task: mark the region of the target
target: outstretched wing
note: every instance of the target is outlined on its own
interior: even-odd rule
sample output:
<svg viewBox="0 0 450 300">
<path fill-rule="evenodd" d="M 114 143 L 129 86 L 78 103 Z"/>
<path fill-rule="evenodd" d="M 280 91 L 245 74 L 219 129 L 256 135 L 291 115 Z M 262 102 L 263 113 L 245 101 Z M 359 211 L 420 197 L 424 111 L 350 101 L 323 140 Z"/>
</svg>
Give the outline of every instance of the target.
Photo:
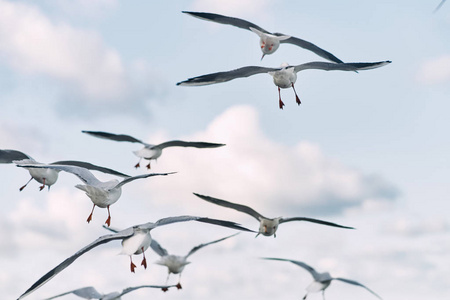
<svg viewBox="0 0 450 300">
<path fill-rule="evenodd" d="M 380 299 L 383 299 L 380 296 L 370 289 L 362 284 L 352 280 L 341 278 L 333 278 L 333 280 L 337 280 L 351 284 L 359 286 L 364 288 L 374 295 Z"/>
<path fill-rule="evenodd" d="M 6 149 L 4 150 L 0 150 L 0 163 L 5 164 L 13 163 L 13 161 L 18 161 L 26 159 L 29 160 L 33 160 L 31 157 L 22 152 L 15 150 Z"/>
<path fill-rule="evenodd" d="M 290 38 L 284 40 L 280 40 L 280 43 L 287 43 L 295 45 L 310 51 L 323 58 L 336 63 L 342 63 L 344 62 L 329 52 L 321 48 L 310 42 L 294 37 L 291 36 Z M 284 36 L 284 34 L 279 33 L 275 33 L 275 35 L 280 36 Z"/>
<path fill-rule="evenodd" d="M 217 243 L 232 237 L 237 235 L 241 233 L 237 233 L 232 235 L 231 235 L 214 241 L 206 243 L 201 244 L 191 249 L 189 253 L 186 256 L 186 258 L 193 254 L 194 253 L 198 250 L 204 247 L 212 244 Z"/>
<path fill-rule="evenodd" d="M 144 174 L 127 178 L 122 181 L 118 184 L 117 183 L 116 188 L 123 186 L 123 185 L 128 183 L 137 179 L 145 178 L 153 176 L 164 176 L 172 174 L 174 174 L 177 172 L 172 172 L 168 173 L 154 173 Z"/>
<path fill-rule="evenodd" d="M 164 248 L 154 239 L 152 239 L 151 242 L 150 246 L 158 255 L 162 257 L 162 256 L 166 256 L 168 255 L 168 251 Z"/>
<path fill-rule="evenodd" d="M 245 20 L 237 18 L 225 16 L 223 15 L 211 13 L 197 12 L 182 11 L 182 12 L 190 15 L 197 18 L 222 24 L 235 26 L 236 27 L 243 29 L 250 30 L 250 28 L 255 28 L 258 30 L 268 34 L 272 34 L 255 24 Z"/>
<path fill-rule="evenodd" d="M 19 300 L 25 297 L 43 285 L 74 262 L 76 259 L 85 253 L 98 246 L 114 240 L 120 240 L 132 236 L 134 232 L 133 228 L 128 228 L 124 230 L 117 233 L 108 235 L 102 236 L 90 244 L 86 246 L 68 258 L 37 280 L 26 292 L 21 295 L 18 299 Z"/>
<path fill-rule="evenodd" d="M 297 72 L 304 70 L 311 69 L 316 69 L 328 71 L 338 70 L 341 71 L 350 71 L 367 70 L 371 69 L 378 68 L 391 63 L 391 61 L 382 61 L 378 62 L 373 62 L 365 63 L 367 62 L 357 63 L 340 63 L 318 62 L 311 62 L 295 66 L 294 67 L 294 71 Z"/>
<path fill-rule="evenodd" d="M 276 71 L 280 70 L 280 68 L 268 68 L 256 66 L 248 66 L 229 71 L 213 73 L 191 78 L 187 80 L 177 83 L 177 85 L 198 86 L 214 84 L 229 81 L 234 79 L 248 77 L 256 74 L 265 73 Z"/>
<path fill-rule="evenodd" d="M 61 294 L 48 298 L 47 298 L 43 300 L 48 300 L 57 298 L 72 293 L 82 298 L 89 299 L 99 299 L 103 297 L 103 295 L 98 292 L 94 287 L 90 286 L 88 287 L 86 287 L 78 289 Z"/>
<path fill-rule="evenodd" d="M 290 218 L 281 218 L 279 222 L 280 224 L 282 223 L 294 221 L 304 221 L 316 223 L 320 224 L 325 225 L 342 228 L 350 229 L 354 229 L 356 228 L 341 225 L 334 223 L 316 219 L 303 217 L 294 217 Z"/>
<path fill-rule="evenodd" d="M 83 130 L 82 132 L 93 136 L 99 138 L 107 139 L 122 142 L 126 142 L 139 143 L 145 145 L 147 144 L 144 142 L 131 136 L 123 134 L 115 134 L 106 132 L 98 131 L 87 131 Z"/>
<path fill-rule="evenodd" d="M 247 206 L 215 198 L 208 196 L 201 195 L 196 193 L 192 193 L 202 199 L 211 203 L 225 207 L 231 208 L 241 212 L 246 213 L 252 216 L 259 221 L 261 219 L 259 218 L 264 218 L 264 217 L 253 209 Z"/>
<path fill-rule="evenodd" d="M 175 140 L 171 141 L 165 142 L 155 146 L 153 147 L 159 147 L 157 148 L 163 149 L 169 147 L 185 147 L 206 148 L 215 148 L 225 146 L 225 144 L 212 143 L 204 142 L 189 142 L 177 140 Z"/>
<path fill-rule="evenodd" d="M 306 270 L 313 276 L 314 280 L 318 280 L 320 279 L 320 275 L 315 269 L 303 262 L 294 260 L 278 258 L 274 258 L 264 257 L 261 259 L 272 260 L 285 261 L 293 263 L 305 269 Z"/>
<path fill-rule="evenodd" d="M 434 12 L 437 12 L 445 2 L 447 0 L 442 0 L 439 4 L 435 9 Z"/>
<path fill-rule="evenodd" d="M 81 167 L 90 170 L 98 171 L 104 173 L 113 175 L 126 178 L 131 177 L 131 176 L 122 173 L 111 169 L 95 165 L 87 162 L 77 161 L 67 160 L 69 161 L 59 161 L 49 164 L 52 165 L 68 165 Z"/>
</svg>

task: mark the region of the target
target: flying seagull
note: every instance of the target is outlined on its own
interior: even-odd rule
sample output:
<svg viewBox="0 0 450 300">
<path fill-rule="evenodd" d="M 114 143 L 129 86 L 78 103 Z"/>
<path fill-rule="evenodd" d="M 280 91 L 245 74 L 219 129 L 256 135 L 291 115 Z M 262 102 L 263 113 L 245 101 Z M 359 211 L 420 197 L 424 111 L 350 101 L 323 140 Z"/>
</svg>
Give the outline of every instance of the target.
<svg viewBox="0 0 450 300">
<path fill-rule="evenodd" d="M 57 181 L 60 170 L 58 170 L 47 168 L 27 168 L 31 176 L 30 180 L 18 190 L 22 191 L 27 186 L 30 181 L 34 179 L 41 184 L 40 189 L 41 191 L 47 184 L 48 189 Z M 0 149 L 0 164 L 20 163 L 25 164 L 43 164 L 38 162 L 28 155 L 20 151 L 7 149 L 3 150 Z M 81 167 L 91 170 L 98 171 L 108 174 L 126 178 L 130 177 L 130 176 L 111 169 L 94 165 L 86 162 L 69 160 L 67 161 L 58 161 L 49 164 L 52 165 L 69 165 Z"/>
<path fill-rule="evenodd" d="M 263 53 L 261 60 L 263 59 L 265 55 L 274 53 L 279 47 L 281 43 L 287 43 L 295 45 L 310 51 L 327 60 L 337 63 L 342 63 L 342 61 L 330 53 L 307 41 L 292 36 L 279 33 L 272 33 L 262 28 L 257 25 L 245 20 L 237 18 L 225 16 L 219 14 L 199 12 L 195 12 L 183 11 L 183 13 L 205 20 L 233 26 L 251 31 L 258 35 L 260 38 L 260 46 Z"/>
<path fill-rule="evenodd" d="M 160 157 L 164 148 L 171 147 L 184 147 L 207 148 L 215 148 L 224 146 L 225 144 L 210 143 L 204 142 L 189 142 L 177 140 L 168 141 L 160 144 L 149 144 L 142 141 L 131 136 L 123 134 L 115 134 L 106 132 L 96 131 L 82 131 L 82 132 L 93 136 L 99 138 L 107 139 L 121 142 L 125 142 L 140 143 L 145 147 L 137 151 L 133 151 L 134 154 L 140 158 L 138 163 L 134 166 L 139 169 L 141 160 L 144 159 L 151 161 L 152 159 L 155 160 Z M 146 165 L 147 169 L 151 169 L 150 162 Z"/>
<path fill-rule="evenodd" d="M 228 221 L 194 216 L 179 216 L 175 217 L 169 217 L 161 219 L 154 223 L 150 222 L 130 227 L 112 234 L 104 235 L 94 241 L 81 249 L 41 277 L 24 293 L 16 300 L 19 300 L 25 297 L 43 285 L 74 262 L 78 258 L 85 253 L 100 245 L 116 240 L 122 240 L 122 250 L 120 254 L 128 255 L 130 258 L 130 266 L 132 273 L 136 267 L 132 260 L 132 255 L 143 254 L 143 259 L 141 264 L 145 269 L 147 265 L 144 253 L 150 245 L 152 239 L 151 238 L 150 231 L 156 227 L 178 222 L 195 221 L 212 224 L 239 230 L 253 232 L 253 231 L 243 227 L 236 223 Z M 186 231 L 181 232 L 185 233 Z"/>
<path fill-rule="evenodd" d="M 49 300 L 64 296 L 69 294 L 73 294 L 82 298 L 87 299 L 111 300 L 120 300 L 122 296 L 138 289 L 145 288 L 160 288 L 164 290 L 167 290 L 172 287 L 175 287 L 175 285 L 166 286 L 150 285 L 140 285 L 142 286 L 129 287 L 124 289 L 120 292 L 114 292 L 106 294 L 102 294 L 97 291 L 94 287 L 90 286 L 81 288 L 67 292 L 48 298 L 43 300 Z"/>
<path fill-rule="evenodd" d="M 447 0 L 442 0 L 439 4 L 435 9 L 434 12 L 437 12 L 445 2 Z"/>
<path fill-rule="evenodd" d="M 327 272 L 322 273 L 318 273 L 316 270 L 305 263 L 304 262 L 286 259 L 276 258 L 267 258 L 262 259 L 271 260 L 286 261 L 291 262 L 305 269 L 313 276 L 314 280 L 306 289 L 307 291 L 306 295 L 302 298 L 305 300 L 310 292 L 317 292 L 322 291 L 322 295 L 324 300 L 325 300 L 324 292 L 326 288 L 330 285 L 332 280 L 337 280 L 362 287 L 364 288 L 377 297 L 381 300 L 381 297 L 371 290 L 365 286 L 355 281 L 347 279 L 337 277 L 333 277 Z"/>
<path fill-rule="evenodd" d="M 353 71 L 374 69 L 391 63 L 391 61 L 379 61 L 381 62 L 361 63 L 340 63 L 318 62 L 311 62 L 294 66 L 284 63 L 278 68 L 271 68 L 255 66 L 248 66 L 229 71 L 213 73 L 191 78 L 187 80 L 177 83 L 177 85 L 188 86 L 198 86 L 207 85 L 230 81 L 234 79 L 247 77 L 258 74 L 267 73 L 273 77 L 274 84 L 278 87 L 279 101 L 279 108 L 283 109 L 284 104 L 281 98 L 281 94 L 280 89 L 293 88 L 296 99 L 296 103 L 300 106 L 301 102 L 296 92 L 294 85 L 297 79 L 297 72 L 310 69 L 315 69 L 329 71 L 337 70 L 342 71 Z"/>
<path fill-rule="evenodd" d="M 271 218 L 267 218 L 263 216 L 250 207 L 244 205 L 238 204 L 215 198 L 194 193 L 198 197 L 208 202 L 239 211 L 247 214 L 252 216 L 260 222 L 259 231 L 257 235 L 261 234 L 265 236 L 272 236 L 276 237 L 276 232 L 278 228 L 279 224 L 287 222 L 296 221 L 304 221 L 316 223 L 324 225 L 331 226 L 348 229 L 354 229 L 353 227 L 349 227 L 321 220 L 310 218 L 302 217 L 282 218 L 284 217 Z"/>
<path fill-rule="evenodd" d="M 125 179 L 120 182 L 116 179 L 103 182 L 99 180 L 87 169 L 79 166 L 59 165 L 31 164 L 22 164 L 20 163 L 16 166 L 26 168 L 44 168 L 67 172 L 76 175 L 84 184 L 77 184 L 75 187 L 85 192 L 88 197 L 90 198 L 93 203 L 93 208 L 87 220 L 88 224 L 92 219 L 93 211 L 96 206 L 103 208 L 107 208 L 108 212 L 108 217 L 105 223 L 109 226 L 111 221 L 110 210 L 110 205 L 114 204 L 120 198 L 122 191 L 122 186 L 134 180 L 154 176 L 163 176 L 175 173 L 152 173 L 130 177 Z"/>
</svg>

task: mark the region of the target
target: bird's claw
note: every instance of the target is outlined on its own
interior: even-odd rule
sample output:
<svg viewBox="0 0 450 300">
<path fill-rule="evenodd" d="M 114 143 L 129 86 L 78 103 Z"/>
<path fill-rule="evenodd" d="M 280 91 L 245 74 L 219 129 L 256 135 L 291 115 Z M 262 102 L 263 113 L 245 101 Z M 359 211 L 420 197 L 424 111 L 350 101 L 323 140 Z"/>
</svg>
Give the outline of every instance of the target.
<svg viewBox="0 0 450 300">
<path fill-rule="evenodd" d="M 109 216 L 105 222 L 105 225 L 106 223 L 108 227 L 110 227 L 111 217 Z"/>
<path fill-rule="evenodd" d="M 146 270 L 147 266 L 147 263 L 145 258 L 144 257 L 141 263 L 142 267 L 143 265 Z"/>
<path fill-rule="evenodd" d="M 163 292 L 167 292 L 168 290 L 169 289 L 165 287 L 163 288 L 162 289 Z"/>
<path fill-rule="evenodd" d="M 132 262 L 131 261 L 130 268 L 132 273 L 136 273 L 135 272 L 136 265 Z"/>
<path fill-rule="evenodd" d="M 136 169 L 140 167 L 140 163 L 138 163 L 134 166 Z"/>
<path fill-rule="evenodd" d="M 182 287 L 180 283 L 179 283 L 176 285 L 177 289 L 182 289 Z"/>
</svg>

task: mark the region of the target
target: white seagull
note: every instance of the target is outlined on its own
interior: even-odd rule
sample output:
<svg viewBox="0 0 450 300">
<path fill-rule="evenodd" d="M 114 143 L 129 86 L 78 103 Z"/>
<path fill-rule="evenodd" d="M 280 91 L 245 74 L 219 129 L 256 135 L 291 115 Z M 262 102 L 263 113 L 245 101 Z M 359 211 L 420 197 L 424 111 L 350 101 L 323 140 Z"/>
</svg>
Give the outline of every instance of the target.
<svg viewBox="0 0 450 300">
<path fill-rule="evenodd" d="M 207 85 L 230 81 L 234 79 L 247 77 L 258 74 L 267 73 L 273 77 L 274 84 L 278 87 L 279 101 L 279 108 L 283 109 L 284 104 L 281 98 L 281 94 L 280 89 L 293 88 L 297 104 L 300 106 L 301 102 L 295 90 L 294 85 L 297 79 L 297 72 L 310 69 L 316 69 L 328 71 L 338 70 L 341 71 L 353 71 L 374 69 L 391 63 L 391 61 L 380 61 L 382 62 L 362 63 L 340 63 L 318 62 L 311 62 L 294 66 L 284 63 L 278 68 L 271 68 L 255 66 L 248 66 L 229 71 L 213 73 L 191 78 L 187 80 L 177 83 L 177 85 L 188 86 L 198 86 Z"/>
<path fill-rule="evenodd" d="M 218 205 L 236 210 L 247 214 L 254 217 L 260 224 L 258 233 L 256 237 L 260 234 L 267 236 L 272 236 L 276 237 L 276 232 L 279 225 L 286 222 L 297 221 L 304 221 L 316 223 L 324 225 L 342 228 L 349 229 L 355 229 L 352 227 L 344 226 L 337 224 L 321 220 L 310 218 L 302 217 L 282 218 L 284 217 L 271 218 L 267 218 L 263 216 L 250 207 L 244 205 L 238 204 L 215 198 L 194 193 L 198 197 L 208 202 Z"/>
<path fill-rule="evenodd" d="M 183 11 L 183 13 L 205 20 L 233 26 L 251 31 L 258 35 L 260 38 L 260 48 L 263 53 L 261 60 L 263 59 L 265 55 L 274 53 L 279 47 L 281 43 L 287 43 L 295 45 L 310 51 L 327 60 L 338 63 L 342 63 L 342 61 L 332 54 L 307 41 L 288 35 L 280 33 L 272 33 L 262 28 L 257 25 L 242 19 L 220 15 L 212 13 L 196 12 Z"/>
<path fill-rule="evenodd" d="M 275 258 L 264 258 L 262 259 L 271 260 L 286 261 L 291 262 L 305 269 L 313 276 L 314 280 L 306 289 L 307 291 L 306 295 L 302 298 L 305 300 L 310 292 L 317 292 L 322 291 L 322 295 L 324 300 L 325 300 L 324 292 L 326 288 L 330 285 L 332 280 L 336 280 L 359 286 L 364 288 L 377 297 L 381 300 L 381 297 L 371 290 L 365 286 L 355 281 L 347 279 L 337 277 L 333 277 L 327 272 L 322 273 L 318 273 L 315 269 L 304 263 L 300 261 L 291 260 L 287 259 Z"/>
<path fill-rule="evenodd" d="M 90 198 L 93 203 L 93 208 L 87 220 L 88 224 L 92 219 L 93 211 L 96 206 L 103 208 L 107 208 L 108 212 L 108 217 L 105 223 L 110 226 L 111 217 L 110 214 L 110 205 L 114 204 L 120 198 L 122 191 L 122 186 L 134 180 L 154 176 L 163 176 L 175 173 L 152 173 L 130 177 L 125 179 L 120 182 L 116 179 L 103 182 L 99 180 L 87 169 L 82 167 L 65 165 L 25 164 L 20 163 L 16 166 L 26 168 L 41 168 L 52 169 L 60 171 L 64 171 L 76 175 L 84 184 L 75 185 L 75 187 L 85 192 L 88 197 Z"/>
<path fill-rule="evenodd" d="M 178 222 L 195 221 L 207 223 L 235 229 L 245 231 L 253 232 L 252 230 L 239 226 L 239 224 L 233 222 L 208 218 L 193 216 L 179 216 L 175 217 L 169 217 L 161 219 L 154 223 L 150 222 L 133 226 L 115 233 L 102 236 L 78 251 L 41 277 L 24 293 L 16 300 L 19 300 L 25 297 L 43 285 L 74 262 L 78 258 L 85 253 L 100 245 L 116 240 L 122 240 L 122 250 L 120 254 L 130 255 L 131 271 L 133 272 L 136 267 L 132 260 L 132 255 L 144 254 L 141 264 L 145 269 L 147 265 L 144 253 L 150 245 L 152 239 L 150 233 L 151 230 L 159 226 L 165 225 Z"/>
<path fill-rule="evenodd" d="M 184 147 L 207 148 L 215 148 L 225 146 L 225 144 L 210 143 L 204 142 L 189 142 L 177 140 L 169 141 L 159 144 L 149 144 L 142 141 L 131 136 L 123 134 L 115 134 L 106 132 L 96 131 L 82 131 L 82 132 L 93 136 L 99 138 L 107 139 L 121 142 L 125 142 L 140 143 L 145 147 L 137 151 L 133 151 L 134 154 L 140 158 L 139 162 L 135 165 L 135 169 L 140 167 L 140 162 L 142 159 L 149 160 L 147 167 L 147 169 L 151 169 L 150 163 L 151 159 L 155 160 L 160 157 L 164 148 L 171 147 Z"/>
<path fill-rule="evenodd" d="M 43 185 L 38 189 L 42 190 L 47 185 L 49 190 L 51 185 L 52 185 L 57 181 L 60 170 L 58 170 L 47 168 L 26 168 L 29 172 L 31 176 L 30 180 L 18 190 L 22 191 L 27 186 L 30 181 L 34 179 Z M 0 149 L 0 164 L 8 164 L 12 163 L 19 164 L 17 163 L 26 164 L 39 164 L 43 165 L 42 163 L 38 162 L 28 155 L 20 151 L 7 149 L 3 150 Z M 130 176 L 111 169 L 98 166 L 86 162 L 69 160 L 67 161 L 58 161 L 49 164 L 52 165 L 69 165 L 81 167 L 91 170 L 103 172 L 104 173 L 126 178 L 130 177 Z"/>
<path fill-rule="evenodd" d="M 81 288 L 67 292 L 48 298 L 43 300 L 49 300 L 61 297 L 69 294 L 73 294 L 82 298 L 87 299 L 111 300 L 121 300 L 121 296 L 136 290 L 143 288 L 160 288 L 164 290 L 167 290 L 172 287 L 175 287 L 175 285 L 166 286 L 150 285 L 140 285 L 142 286 L 129 287 L 124 289 L 120 292 L 113 292 L 106 294 L 101 294 L 92 286 Z"/>
<path fill-rule="evenodd" d="M 175 255 L 169 254 L 167 250 L 165 249 L 154 239 L 151 240 L 150 247 L 161 257 L 159 261 L 155 263 L 161 265 L 168 267 L 168 275 L 166 281 L 166 285 L 168 281 L 171 273 L 175 274 L 179 274 L 179 278 L 178 282 L 176 286 L 180 290 L 182 287 L 180 282 L 181 280 L 181 274 L 187 264 L 191 264 L 187 260 L 188 257 L 193 254 L 200 249 L 204 247 L 212 244 L 217 243 L 237 235 L 240 233 L 238 233 L 216 240 L 198 245 L 191 249 L 189 253 L 184 256 Z M 109 230 L 113 232 L 118 232 L 118 230 L 109 227 L 103 226 L 104 228 Z M 167 288 L 162 290 L 167 291 Z"/>
</svg>

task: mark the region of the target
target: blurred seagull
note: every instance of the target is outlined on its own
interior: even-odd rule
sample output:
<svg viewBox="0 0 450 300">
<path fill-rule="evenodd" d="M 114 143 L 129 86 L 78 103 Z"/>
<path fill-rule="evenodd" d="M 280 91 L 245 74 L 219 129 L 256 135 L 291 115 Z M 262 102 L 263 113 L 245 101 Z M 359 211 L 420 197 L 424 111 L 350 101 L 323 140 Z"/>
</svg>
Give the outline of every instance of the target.
<svg viewBox="0 0 450 300">
<path fill-rule="evenodd" d="M 178 222 L 195 221 L 212 224 L 239 230 L 253 232 L 253 231 L 243 227 L 236 223 L 228 221 L 194 216 L 179 216 L 175 217 L 169 217 L 161 219 L 154 223 L 150 222 L 133 226 L 115 233 L 102 236 L 78 251 L 41 277 L 24 293 L 16 300 L 22 299 L 43 285 L 74 262 L 78 258 L 85 253 L 100 245 L 116 240 L 122 240 L 122 250 L 120 254 L 130 255 L 131 264 L 130 265 L 132 273 L 136 267 L 132 260 L 132 255 L 143 254 L 143 259 L 141 264 L 145 269 L 147 265 L 144 253 L 150 245 L 152 239 L 151 238 L 150 231 L 156 227 Z M 184 234 L 186 231 L 182 231 Z"/>
<path fill-rule="evenodd" d="M 114 292 L 106 294 L 100 294 L 95 288 L 91 286 L 77 289 L 72 291 L 66 292 L 43 300 L 49 300 L 53 299 L 70 294 L 73 294 L 82 298 L 87 299 L 111 300 L 121 300 L 121 296 L 141 288 L 160 288 L 164 290 L 167 290 L 172 287 L 175 287 L 175 285 L 166 286 L 150 285 L 140 285 L 142 286 L 131 287 L 123 289 L 121 292 Z"/>
<path fill-rule="evenodd" d="M 326 288 L 330 285 L 332 280 L 337 280 L 351 284 L 363 287 L 371 293 L 380 299 L 382 298 L 371 290 L 365 286 L 355 281 L 347 279 L 336 277 L 332 277 L 328 272 L 322 273 L 318 273 L 315 269 L 304 263 L 300 261 L 291 260 L 287 259 L 275 258 L 264 258 L 262 259 L 271 260 L 286 261 L 291 262 L 305 269 L 313 276 L 314 280 L 306 289 L 307 291 L 306 295 L 302 298 L 305 300 L 310 292 L 317 292 L 322 291 L 322 295 L 324 300 L 325 300 L 324 292 Z"/>
<path fill-rule="evenodd" d="M 86 168 L 75 166 L 35 164 L 24 164 L 20 163 L 16 166 L 26 168 L 44 168 L 67 172 L 76 175 L 85 185 L 80 184 L 75 186 L 77 188 L 85 192 L 88 197 L 90 198 L 93 203 L 93 208 L 87 220 L 88 224 L 92 219 L 92 217 L 95 206 L 102 208 L 107 208 L 108 212 L 108 217 L 105 223 L 110 226 L 111 217 L 110 214 L 110 205 L 114 204 L 120 198 L 122 191 L 122 186 L 134 180 L 154 176 L 163 176 L 175 173 L 151 173 L 137 176 L 129 177 L 120 182 L 116 179 L 103 182 L 99 180 Z"/>
<path fill-rule="evenodd" d="M 237 233 L 232 235 L 210 242 L 198 245 L 190 250 L 188 254 L 184 256 L 172 255 L 165 249 L 154 239 L 151 240 L 150 247 L 162 258 L 155 263 L 161 265 L 168 267 L 168 275 L 166 281 L 166 285 L 171 273 L 175 274 L 179 274 L 179 280 L 176 286 L 179 289 L 183 288 L 180 283 L 181 278 L 181 274 L 185 266 L 191 262 L 186 261 L 188 257 L 193 254 L 200 249 L 204 247 L 212 244 L 217 243 L 237 235 L 240 233 Z M 109 227 L 103 226 L 104 228 L 109 230 L 113 232 L 118 232 L 118 230 Z M 165 291 L 168 289 L 162 289 Z"/>
<path fill-rule="evenodd" d="M 242 19 L 215 14 L 211 13 L 183 11 L 183 13 L 205 20 L 233 26 L 252 31 L 260 37 L 260 46 L 263 53 L 261 60 L 263 59 L 265 55 L 274 53 L 279 47 L 281 43 L 287 43 L 295 45 L 310 51 L 327 60 L 338 63 L 342 63 L 342 61 L 330 53 L 307 41 L 291 36 L 280 33 L 271 33 L 255 24 Z"/>
<path fill-rule="evenodd" d="M 341 71 L 353 71 L 374 69 L 391 63 L 391 61 L 380 61 L 382 62 L 364 63 L 339 63 L 317 62 L 311 62 L 294 66 L 291 66 L 284 62 L 279 68 L 271 68 L 255 66 L 248 66 L 229 71 L 213 73 L 191 78 L 187 80 L 177 83 L 177 85 L 190 86 L 198 86 L 207 85 L 230 81 L 234 79 L 247 77 L 262 73 L 269 73 L 273 78 L 274 84 L 278 87 L 279 99 L 279 108 L 283 109 L 284 104 L 281 99 L 281 94 L 280 89 L 293 88 L 296 99 L 296 103 L 300 106 L 301 102 L 296 92 L 294 85 L 297 79 L 297 72 L 310 69 L 316 69 L 328 71 L 338 70 Z"/>
<path fill-rule="evenodd" d="M 434 12 L 437 12 L 445 2 L 447 0 L 442 0 L 439 4 L 435 9 Z"/>
<path fill-rule="evenodd" d="M 215 148 L 224 146 L 226 144 L 221 144 L 202 142 L 189 142 L 177 140 L 170 141 L 155 145 L 153 144 L 147 144 L 140 140 L 128 135 L 120 134 L 115 134 L 106 132 L 96 131 L 82 131 L 82 132 L 93 136 L 99 138 L 107 139 L 121 142 L 125 142 L 140 143 L 145 147 L 137 151 L 133 151 L 134 154 L 140 158 L 139 162 L 135 165 L 135 169 L 140 167 L 140 160 L 145 159 L 150 161 L 153 159 L 155 160 L 160 157 L 164 148 L 171 147 L 184 147 L 207 148 Z M 146 165 L 147 169 L 151 169 L 150 162 Z"/>
<path fill-rule="evenodd" d="M 286 222 L 297 221 L 304 221 L 316 223 L 324 225 L 342 228 L 349 229 L 354 229 L 353 227 L 349 227 L 321 220 L 303 217 L 299 217 L 285 218 L 282 217 L 274 218 L 273 219 L 264 217 L 253 209 L 247 206 L 222 200 L 215 198 L 194 193 L 197 196 L 202 199 L 211 203 L 226 207 L 248 214 L 258 220 L 260 223 L 259 231 L 256 237 L 260 234 L 267 236 L 272 236 L 276 237 L 276 232 L 279 225 Z"/>
<path fill-rule="evenodd" d="M 47 168 L 26 168 L 29 172 L 31 176 L 30 180 L 18 190 L 22 191 L 33 178 L 41 184 L 40 189 L 41 190 L 47 185 L 49 190 L 51 185 L 52 185 L 57 181 L 60 170 L 58 170 Z M 38 162 L 28 155 L 22 152 L 15 150 L 11 150 L 7 149 L 3 150 L 0 149 L 0 164 L 7 164 L 12 163 L 19 164 L 32 164 L 45 165 Z M 116 171 L 111 169 L 98 166 L 86 162 L 78 161 L 74 161 L 71 160 L 67 161 L 59 161 L 49 164 L 52 165 L 69 165 L 81 167 L 91 170 L 103 172 L 104 173 L 126 178 L 130 177 L 130 176 Z"/>
</svg>

